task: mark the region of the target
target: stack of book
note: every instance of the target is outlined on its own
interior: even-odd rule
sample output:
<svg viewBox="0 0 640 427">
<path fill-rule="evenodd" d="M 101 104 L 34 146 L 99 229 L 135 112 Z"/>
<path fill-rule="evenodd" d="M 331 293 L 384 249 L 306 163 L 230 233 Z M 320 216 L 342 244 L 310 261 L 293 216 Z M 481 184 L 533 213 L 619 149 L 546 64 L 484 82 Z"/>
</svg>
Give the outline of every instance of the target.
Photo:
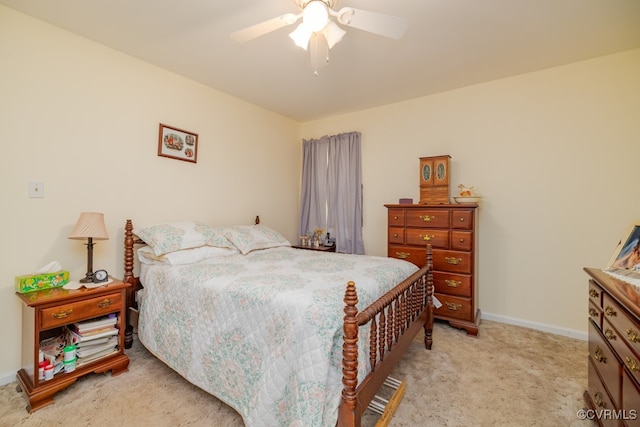
<svg viewBox="0 0 640 427">
<path fill-rule="evenodd" d="M 74 323 L 67 326 L 68 334 L 67 342 L 70 344 L 76 344 L 77 367 L 82 365 L 112 354 L 118 352 L 118 328 L 116 327 L 117 317 L 115 316 L 107 316 Z"/>
</svg>

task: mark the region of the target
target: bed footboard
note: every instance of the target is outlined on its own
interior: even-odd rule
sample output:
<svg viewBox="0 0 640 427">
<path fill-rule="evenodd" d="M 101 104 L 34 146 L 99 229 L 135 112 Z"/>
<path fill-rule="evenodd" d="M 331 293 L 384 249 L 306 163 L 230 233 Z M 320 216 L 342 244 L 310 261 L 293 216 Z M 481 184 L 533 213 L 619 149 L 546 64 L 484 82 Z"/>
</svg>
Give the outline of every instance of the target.
<svg viewBox="0 0 640 427">
<path fill-rule="evenodd" d="M 345 293 L 343 359 L 343 391 L 338 417 L 338 426 L 360 427 L 362 414 L 422 327 L 425 334 L 424 342 L 426 349 L 431 349 L 432 343 L 433 315 L 433 299 L 432 252 L 430 244 L 427 248 L 427 262 L 425 266 L 359 313 L 356 307 L 358 300 L 355 282 L 349 282 Z M 371 366 L 370 372 L 359 385 L 357 377 L 358 365 L 358 337 L 359 327 L 370 323 L 369 361 Z"/>
</svg>

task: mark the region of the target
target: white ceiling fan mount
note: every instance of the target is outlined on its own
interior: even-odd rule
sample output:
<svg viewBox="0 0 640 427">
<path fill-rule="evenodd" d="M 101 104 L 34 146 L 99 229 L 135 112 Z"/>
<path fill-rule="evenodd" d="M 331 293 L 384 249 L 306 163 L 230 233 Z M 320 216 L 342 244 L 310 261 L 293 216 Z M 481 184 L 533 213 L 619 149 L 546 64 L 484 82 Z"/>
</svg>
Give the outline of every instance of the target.
<svg viewBox="0 0 640 427">
<path fill-rule="evenodd" d="M 312 61 L 322 55 L 326 58 L 324 62 L 328 62 L 328 50 L 341 40 L 347 32 L 338 25 L 354 28 L 394 39 L 400 39 L 404 34 L 408 26 L 407 19 L 354 8 L 344 7 L 336 12 L 335 8 L 340 0 L 293 0 L 300 12 L 296 14 L 287 13 L 232 33 L 231 38 L 239 42 L 246 42 L 295 23 L 302 18 L 302 21 L 294 31 L 289 34 L 297 46 L 307 50 L 310 45 L 312 49 Z M 319 64 L 312 64 L 316 69 Z"/>
</svg>

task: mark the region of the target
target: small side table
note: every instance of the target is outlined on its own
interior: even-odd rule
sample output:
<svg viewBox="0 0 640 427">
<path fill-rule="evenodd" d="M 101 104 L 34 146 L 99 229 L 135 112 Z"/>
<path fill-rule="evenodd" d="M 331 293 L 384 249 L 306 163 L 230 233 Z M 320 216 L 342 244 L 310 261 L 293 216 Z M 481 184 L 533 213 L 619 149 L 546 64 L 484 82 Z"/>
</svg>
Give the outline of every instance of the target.
<svg viewBox="0 0 640 427">
<path fill-rule="evenodd" d="M 293 248 L 300 249 L 311 250 L 325 252 L 336 252 L 336 248 L 334 244 L 334 246 L 322 246 L 322 245 L 317 247 L 312 245 L 292 245 Z"/>
<path fill-rule="evenodd" d="M 30 413 L 52 403 L 54 395 L 74 383 L 78 378 L 90 373 L 104 373 L 111 370 L 113 377 L 128 370 L 129 358 L 124 352 L 124 333 L 126 325 L 126 292 L 130 284 L 114 279 L 110 284 L 91 289 L 83 288 L 75 290 L 67 290 L 61 287 L 21 294 L 16 293 L 23 303 L 22 317 L 23 323 L 22 364 L 23 368 L 17 372 L 18 383 L 17 390 L 22 391 L 27 395 L 29 402 L 26 410 Z M 116 325 L 118 329 L 118 345 L 116 351 L 106 356 L 87 363 L 70 372 L 60 372 L 47 381 L 39 379 L 38 371 L 40 340 L 62 334 L 65 326 L 75 322 L 101 317 L 109 314 L 116 314 L 118 319 Z"/>
</svg>

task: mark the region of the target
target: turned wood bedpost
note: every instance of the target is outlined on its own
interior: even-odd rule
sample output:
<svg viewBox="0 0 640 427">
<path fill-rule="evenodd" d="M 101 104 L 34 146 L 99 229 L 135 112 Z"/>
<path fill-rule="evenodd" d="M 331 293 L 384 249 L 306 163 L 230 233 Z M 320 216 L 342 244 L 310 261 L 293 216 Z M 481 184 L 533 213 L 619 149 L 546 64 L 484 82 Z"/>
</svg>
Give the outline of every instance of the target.
<svg viewBox="0 0 640 427">
<path fill-rule="evenodd" d="M 430 273 L 426 277 L 426 292 L 427 314 L 427 319 L 424 326 L 424 341 L 426 349 L 430 350 L 432 346 L 432 335 L 434 319 L 433 294 L 434 289 L 433 276 L 432 272 L 433 268 L 432 245 L 427 245 L 426 258 L 426 264 Z"/>
<path fill-rule="evenodd" d="M 134 253 L 133 248 L 134 244 L 132 220 L 127 219 L 125 227 L 124 242 L 124 274 L 123 281 L 133 285 L 127 289 L 127 310 L 132 307 L 134 307 L 134 300 L 137 287 L 135 287 L 135 281 L 133 273 L 134 263 Z M 127 313 L 127 324 L 125 330 L 125 348 L 131 348 L 133 341 L 133 326 L 131 325 L 129 313 Z"/>
<path fill-rule="evenodd" d="M 344 386 L 342 392 L 342 397 L 345 404 L 340 406 L 340 412 L 338 418 L 338 426 L 349 426 L 360 425 L 360 412 L 356 396 L 358 361 L 358 349 L 357 345 L 358 337 L 358 328 L 357 317 L 358 311 L 356 307 L 358 300 L 355 284 L 353 281 L 348 281 L 344 299 L 345 306 L 344 310 L 345 316 L 344 315 L 343 340 L 343 366 L 342 371 L 343 377 L 342 381 Z"/>
</svg>

